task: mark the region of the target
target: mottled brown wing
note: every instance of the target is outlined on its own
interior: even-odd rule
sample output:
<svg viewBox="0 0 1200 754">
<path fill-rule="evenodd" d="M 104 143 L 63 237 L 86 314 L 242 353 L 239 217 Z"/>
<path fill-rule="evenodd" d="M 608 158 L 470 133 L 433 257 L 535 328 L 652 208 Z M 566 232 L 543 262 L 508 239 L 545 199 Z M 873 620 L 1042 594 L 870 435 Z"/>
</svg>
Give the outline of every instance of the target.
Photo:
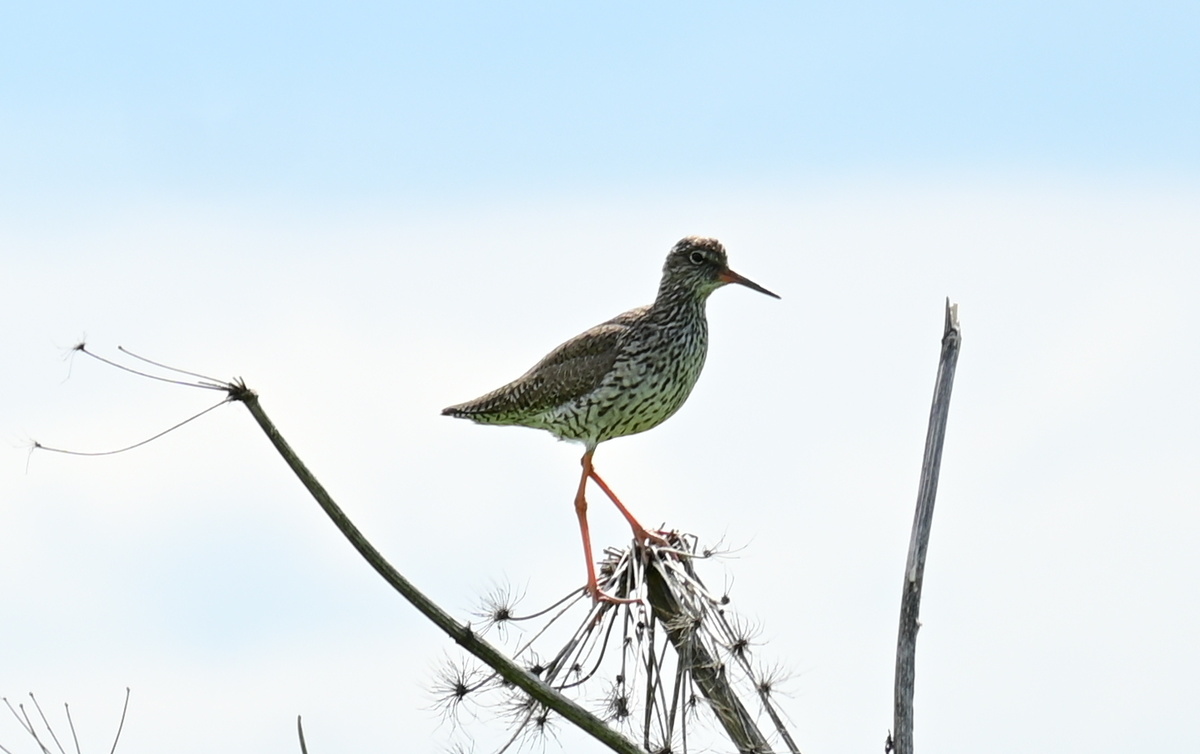
<svg viewBox="0 0 1200 754">
<path fill-rule="evenodd" d="M 538 413 L 571 400 L 595 389 L 612 366 L 618 353 L 621 336 L 646 312 L 643 308 L 626 312 L 571 339 L 557 347 L 517 380 L 477 399 L 446 409 L 443 413 L 473 418 L 479 421 L 509 422 Z"/>
</svg>

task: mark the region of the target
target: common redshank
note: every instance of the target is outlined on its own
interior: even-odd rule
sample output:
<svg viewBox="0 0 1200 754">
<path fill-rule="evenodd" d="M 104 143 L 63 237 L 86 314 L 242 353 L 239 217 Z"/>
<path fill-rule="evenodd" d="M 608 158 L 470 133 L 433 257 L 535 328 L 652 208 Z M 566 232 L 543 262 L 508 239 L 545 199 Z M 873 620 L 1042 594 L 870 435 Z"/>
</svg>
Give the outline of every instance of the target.
<svg viewBox="0 0 1200 754">
<path fill-rule="evenodd" d="M 479 398 L 444 409 L 443 415 L 466 418 L 482 424 L 516 425 L 547 430 L 561 439 L 583 443 L 582 472 L 574 502 L 582 537 L 587 567 L 587 590 L 594 600 L 620 601 L 601 592 L 596 577 L 586 513 L 585 486 L 590 477 L 612 501 L 630 525 L 637 543 L 661 539 L 644 529 L 594 470 L 592 459 L 597 446 L 607 440 L 646 431 L 662 423 L 683 405 L 698 379 L 706 357 L 708 335 L 705 308 L 708 295 L 725 284 L 736 283 L 775 298 L 779 296 L 729 269 L 724 247 L 713 238 L 689 237 L 680 240 L 667 256 L 655 303 L 633 309 L 586 331 L 557 347 L 521 377 Z"/>
</svg>

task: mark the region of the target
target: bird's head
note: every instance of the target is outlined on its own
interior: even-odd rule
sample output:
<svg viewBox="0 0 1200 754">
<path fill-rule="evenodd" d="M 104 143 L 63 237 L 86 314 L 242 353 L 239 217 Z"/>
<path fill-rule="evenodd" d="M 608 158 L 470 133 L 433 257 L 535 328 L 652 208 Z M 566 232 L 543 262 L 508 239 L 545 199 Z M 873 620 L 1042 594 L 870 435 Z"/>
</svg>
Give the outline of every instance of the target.
<svg viewBox="0 0 1200 754">
<path fill-rule="evenodd" d="M 670 252 L 664 265 L 662 284 L 659 295 L 682 290 L 706 297 L 713 291 L 726 284 L 736 283 L 775 298 L 779 296 L 729 269 L 725 249 L 717 239 L 692 236 L 680 240 Z"/>
</svg>

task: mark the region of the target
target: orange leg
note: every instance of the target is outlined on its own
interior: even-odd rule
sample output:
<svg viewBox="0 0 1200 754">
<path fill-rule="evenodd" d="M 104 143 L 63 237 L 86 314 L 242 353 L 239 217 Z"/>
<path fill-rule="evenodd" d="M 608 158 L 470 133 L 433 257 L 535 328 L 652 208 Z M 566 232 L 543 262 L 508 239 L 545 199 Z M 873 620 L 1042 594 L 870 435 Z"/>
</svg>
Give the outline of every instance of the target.
<svg viewBox="0 0 1200 754">
<path fill-rule="evenodd" d="M 587 471 L 590 466 L 590 458 L 592 451 L 588 450 L 584 456 L 584 471 L 581 478 L 575 500 L 575 508 L 579 522 L 582 537 L 587 569 L 587 591 L 597 602 L 600 598 L 600 592 L 595 573 L 594 562 L 591 548 L 589 528 L 587 521 L 587 503 L 585 497 L 585 488 L 588 477 Z"/>
<path fill-rule="evenodd" d="M 625 599 L 612 596 L 601 591 L 597 581 L 586 514 L 587 508 L 585 493 L 586 482 L 589 477 L 594 477 L 635 527 L 635 534 L 641 527 L 630 516 L 594 472 L 591 461 L 594 450 L 587 450 L 582 459 L 583 470 L 575 501 L 575 508 L 579 521 L 587 568 L 587 590 L 595 602 L 607 602 L 617 604 L 626 604 L 640 602 L 636 599 Z M 643 538 L 654 537 L 641 529 Z"/>
<path fill-rule="evenodd" d="M 594 470 L 591 461 L 591 452 L 585 454 L 583 463 L 586 477 L 593 479 L 615 505 L 630 525 L 635 538 L 638 542 L 650 541 L 663 547 L 668 544 L 667 540 L 646 530 L 632 515 Z"/>
</svg>

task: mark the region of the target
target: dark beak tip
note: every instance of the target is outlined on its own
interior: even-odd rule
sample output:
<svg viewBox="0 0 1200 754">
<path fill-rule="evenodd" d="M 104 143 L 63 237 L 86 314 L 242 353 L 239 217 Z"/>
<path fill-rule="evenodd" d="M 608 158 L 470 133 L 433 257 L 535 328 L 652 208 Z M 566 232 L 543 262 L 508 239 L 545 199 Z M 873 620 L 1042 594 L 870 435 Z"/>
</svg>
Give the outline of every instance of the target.
<svg viewBox="0 0 1200 754">
<path fill-rule="evenodd" d="M 776 299 L 782 298 L 777 294 L 761 286 L 754 282 L 739 275 L 731 281 L 755 291 L 766 295 Z"/>
<path fill-rule="evenodd" d="M 735 283 L 772 297 L 778 299 L 782 298 L 774 293 L 743 276 L 729 269 L 725 269 L 720 276 L 721 281 L 725 283 Z"/>
</svg>

